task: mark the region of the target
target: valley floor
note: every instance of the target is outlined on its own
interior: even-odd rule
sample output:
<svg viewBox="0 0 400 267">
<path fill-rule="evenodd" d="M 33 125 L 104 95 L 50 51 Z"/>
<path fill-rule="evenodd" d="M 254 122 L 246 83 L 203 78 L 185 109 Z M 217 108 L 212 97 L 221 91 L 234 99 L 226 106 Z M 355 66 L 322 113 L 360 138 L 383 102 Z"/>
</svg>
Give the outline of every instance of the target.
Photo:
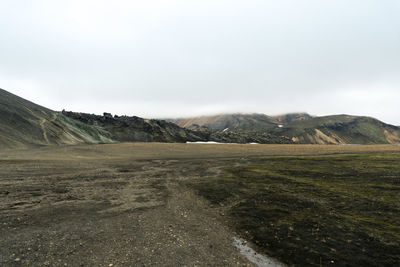
<svg viewBox="0 0 400 267">
<path fill-rule="evenodd" d="M 396 197 L 399 193 L 400 168 L 399 164 L 400 146 L 256 145 L 166 144 L 162 143 L 124 143 L 120 144 L 49 147 L 21 150 L 0 150 L 0 266 L 7 266 L 216 266 L 252 265 L 233 245 L 235 237 L 245 238 L 256 251 L 275 256 L 284 262 L 303 266 L 332 264 L 343 265 L 349 264 L 341 249 L 344 244 L 361 260 L 371 247 L 360 244 L 358 238 L 366 235 L 364 242 L 379 246 L 376 258 L 387 258 L 386 263 L 367 258 L 369 265 L 387 265 L 400 262 L 399 215 L 400 207 Z M 313 235 L 315 231 L 324 231 L 325 227 L 339 237 L 333 241 L 325 240 L 331 247 L 324 245 L 322 240 L 332 236 Z M 367 181 L 369 186 L 358 192 L 357 185 L 367 175 L 377 175 Z M 314 217 L 308 228 L 306 220 L 297 220 L 293 216 L 306 219 L 306 211 Z M 319 180 L 330 172 L 336 180 L 332 183 Z M 349 187 L 337 180 L 345 178 L 351 181 Z M 361 196 L 358 202 L 349 196 Z M 352 203 L 363 207 L 346 207 Z M 326 220 L 332 220 L 332 228 Z M 382 194 L 378 200 L 376 193 Z"/>
</svg>

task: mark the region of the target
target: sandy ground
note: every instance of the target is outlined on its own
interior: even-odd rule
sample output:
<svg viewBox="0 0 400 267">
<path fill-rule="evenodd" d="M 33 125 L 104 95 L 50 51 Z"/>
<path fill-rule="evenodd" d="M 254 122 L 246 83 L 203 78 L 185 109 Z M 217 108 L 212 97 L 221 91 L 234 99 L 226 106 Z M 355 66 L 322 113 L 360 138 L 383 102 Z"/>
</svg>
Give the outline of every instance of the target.
<svg viewBox="0 0 400 267">
<path fill-rule="evenodd" d="M 235 161 L 240 165 L 240 160 L 267 155 L 283 156 L 288 155 L 323 154 L 381 151 L 400 151 L 400 146 L 349 146 L 273 145 L 220 145 L 132 143 L 106 145 L 47 147 L 24 150 L 0 150 L 0 266 L 200 266 L 241 266 L 252 265 L 239 252 L 232 243 L 236 234 L 229 229 L 223 215 L 215 212 L 206 201 L 184 186 L 182 182 L 199 177 L 217 175 L 220 169 Z"/>
</svg>

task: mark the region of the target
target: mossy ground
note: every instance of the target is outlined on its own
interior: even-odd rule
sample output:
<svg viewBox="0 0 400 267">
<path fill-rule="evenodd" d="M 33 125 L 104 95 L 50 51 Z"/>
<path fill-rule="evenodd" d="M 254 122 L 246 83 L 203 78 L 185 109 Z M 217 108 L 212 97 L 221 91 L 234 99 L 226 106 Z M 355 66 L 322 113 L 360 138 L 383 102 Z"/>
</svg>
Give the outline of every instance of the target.
<svg viewBox="0 0 400 267">
<path fill-rule="evenodd" d="M 254 243 L 264 252 L 279 259 L 284 262 L 301 266 L 400 266 L 400 153 L 365 153 L 355 154 L 320 156 L 268 157 L 248 160 L 244 165 L 232 161 L 231 166 L 227 166 L 219 176 L 202 178 L 190 182 L 190 186 L 196 189 L 198 193 L 208 199 L 217 208 L 227 215 L 229 222 L 241 236 Z"/>
</svg>

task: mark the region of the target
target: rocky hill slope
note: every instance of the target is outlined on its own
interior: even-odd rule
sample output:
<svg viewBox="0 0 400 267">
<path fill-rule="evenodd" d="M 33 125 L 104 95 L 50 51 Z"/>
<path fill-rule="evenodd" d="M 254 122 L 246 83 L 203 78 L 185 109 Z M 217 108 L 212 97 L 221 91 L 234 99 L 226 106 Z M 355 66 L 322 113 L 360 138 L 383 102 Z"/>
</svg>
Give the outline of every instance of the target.
<svg viewBox="0 0 400 267">
<path fill-rule="evenodd" d="M 297 121 L 304 121 L 313 118 L 312 116 L 307 113 L 291 113 L 287 114 L 280 115 L 274 116 L 272 116 L 272 118 L 281 124 L 286 124 Z"/>
<path fill-rule="evenodd" d="M 189 118 L 178 119 L 174 119 L 168 120 L 182 127 L 190 129 L 197 130 L 200 128 L 207 128 L 211 130 L 221 131 L 226 130 L 267 130 L 276 127 L 279 123 L 273 118 L 264 114 L 243 114 L 238 113 L 234 114 L 225 114 L 210 116 L 205 116 Z"/>
<path fill-rule="evenodd" d="M 182 128 L 173 123 L 160 120 L 149 120 L 137 117 L 119 116 L 112 116 L 106 112 L 103 116 L 98 115 L 61 111 L 63 112 L 57 112 L 38 105 L 1 89 L 0 90 L 0 148 L 5 148 L 26 147 L 40 145 L 54 145 L 92 143 L 108 143 L 129 141 L 132 142 L 175 142 L 198 141 L 205 141 L 209 135 L 208 133 L 194 131 Z"/>
<path fill-rule="evenodd" d="M 400 127 L 398 127 L 384 123 L 376 119 L 369 117 L 345 115 L 332 115 L 334 116 L 315 117 L 307 120 L 295 121 L 285 125 L 277 131 L 277 134 L 287 136 L 295 143 L 329 144 L 400 144 Z"/>
<path fill-rule="evenodd" d="M 133 141 L 140 142 L 175 142 L 198 141 L 203 141 L 207 139 L 208 134 L 203 132 L 198 132 L 183 128 L 173 123 L 162 120 L 146 119 L 134 116 L 113 116 L 108 113 L 104 113 L 103 116 L 91 114 L 66 111 L 62 111 L 62 114 L 70 118 L 78 121 L 87 125 L 101 127 L 111 133 L 118 141 L 125 142 Z"/>
<path fill-rule="evenodd" d="M 42 145 L 94 143 L 111 143 L 116 141 L 112 134 L 97 126 L 91 126 L 71 119 L 59 113 L 33 103 L 4 90 L 0 88 L 0 148 L 10 148 L 31 146 L 38 145 Z"/>
<path fill-rule="evenodd" d="M 311 144 L 400 144 L 400 127 L 387 124 L 373 118 L 360 116 L 338 115 L 319 117 L 314 117 L 306 113 L 295 113 L 278 116 L 269 116 L 261 114 L 227 114 L 214 116 L 169 120 L 180 126 L 209 133 L 209 139 L 218 141 L 227 142 L 231 141 L 243 143 L 247 142 L 268 143 L 288 143 Z"/>
<path fill-rule="evenodd" d="M 279 122 L 272 117 L 262 114 L 243 114 L 238 113 L 234 114 L 224 114 L 220 115 L 178 119 L 172 119 L 166 120 L 185 128 L 202 133 L 202 137 L 207 141 L 211 141 L 227 143 L 262 143 L 266 144 L 273 143 L 278 144 L 289 143 L 293 143 L 291 139 L 281 135 L 277 135 L 273 133 L 273 129 L 279 128 Z"/>
<path fill-rule="evenodd" d="M 230 114 L 171 120 L 168 121 L 125 116 L 113 116 L 108 113 L 100 115 L 63 111 L 57 112 L 38 105 L 8 92 L 0 88 L 0 148 L 6 148 L 23 147 L 39 145 L 52 145 L 92 143 L 133 142 L 165 142 L 212 141 L 228 143 L 268 143 L 281 144 L 285 143 L 312 144 L 400 144 L 400 127 L 387 124 L 373 118 L 347 115 L 339 115 L 320 117 L 314 117 L 304 113 L 297 113 L 271 117 L 264 114 Z"/>
</svg>

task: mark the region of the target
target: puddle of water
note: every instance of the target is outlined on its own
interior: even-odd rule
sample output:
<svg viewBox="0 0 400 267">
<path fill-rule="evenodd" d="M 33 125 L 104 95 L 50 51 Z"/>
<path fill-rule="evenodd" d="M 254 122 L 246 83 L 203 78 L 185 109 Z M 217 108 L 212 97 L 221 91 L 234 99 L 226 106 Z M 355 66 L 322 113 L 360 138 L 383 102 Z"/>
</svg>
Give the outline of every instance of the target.
<svg viewBox="0 0 400 267">
<path fill-rule="evenodd" d="M 251 262 L 257 266 L 260 267 L 286 267 L 286 265 L 270 257 L 260 254 L 256 252 L 246 244 L 246 242 L 239 238 L 235 237 L 234 238 L 234 242 L 233 240 L 234 245 L 240 252 L 243 255 Z"/>
</svg>

